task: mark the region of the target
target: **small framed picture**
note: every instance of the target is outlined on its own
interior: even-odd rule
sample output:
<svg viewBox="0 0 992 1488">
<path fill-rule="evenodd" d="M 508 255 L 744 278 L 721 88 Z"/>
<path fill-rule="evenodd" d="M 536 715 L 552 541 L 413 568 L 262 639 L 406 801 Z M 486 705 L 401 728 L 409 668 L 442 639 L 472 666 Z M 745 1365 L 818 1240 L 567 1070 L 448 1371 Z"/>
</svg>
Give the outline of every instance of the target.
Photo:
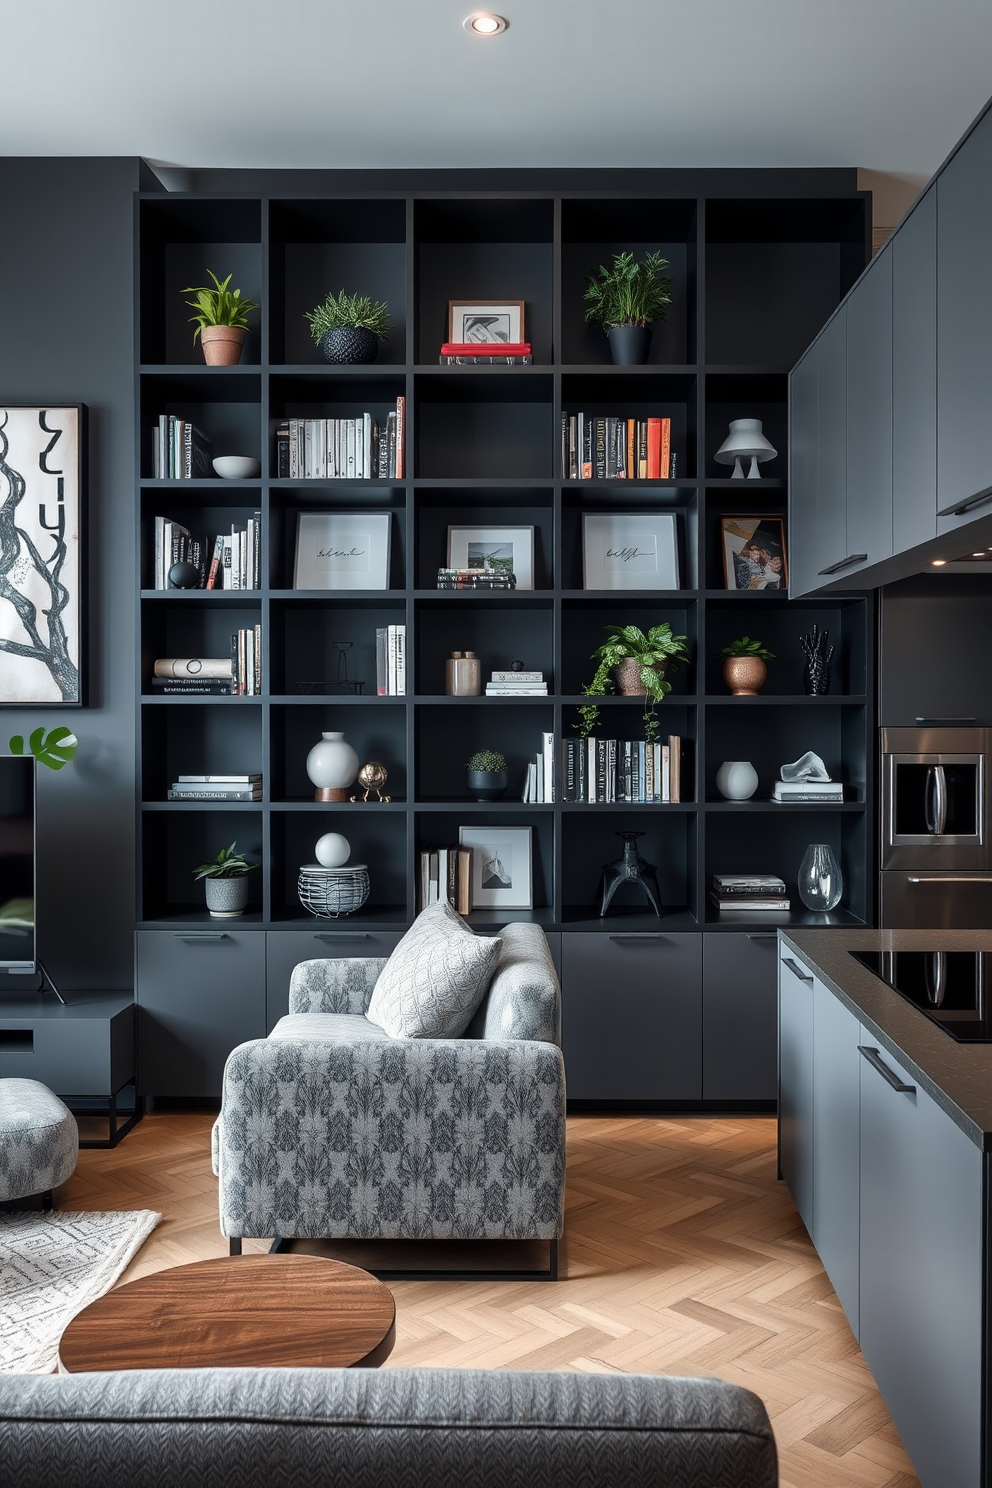
<svg viewBox="0 0 992 1488">
<path fill-rule="evenodd" d="M 391 522 L 391 513 L 301 512 L 298 516 L 297 538 L 293 587 L 297 589 L 332 590 L 383 590 L 388 588 Z"/>
<path fill-rule="evenodd" d="M 483 524 L 448 527 L 447 567 L 455 569 L 493 569 L 511 572 L 516 576 L 516 590 L 534 590 L 534 526 L 505 527 Z"/>
<path fill-rule="evenodd" d="M 720 518 L 725 585 L 729 591 L 787 590 L 787 562 L 784 517 L 776 515 L 728 516 Z"/>
<path fill-rule="evenodd" d="M 672 513 L 583 513 L 583 587 L 588 590 L 623 590 L 627 589 L 672 590 L 679 588 L 676 516 Z"/>
<path fill-rule="evenodd" d="M 449 300 L 449 326 L 448 341 L 454 343 L 503 343 L 516 344 L 524 341 L 525 312 L 524 301 L 490 300 Z"/>
<path fill-rule="evenodd" d="M 532 870 L 532 833 L 530 827 L 490 828 L 489 827 L 459 827 L 459 846 L 471 849 L 471 902 L 473 908 L 528 908 L 533 908 Z"/>
</svg>

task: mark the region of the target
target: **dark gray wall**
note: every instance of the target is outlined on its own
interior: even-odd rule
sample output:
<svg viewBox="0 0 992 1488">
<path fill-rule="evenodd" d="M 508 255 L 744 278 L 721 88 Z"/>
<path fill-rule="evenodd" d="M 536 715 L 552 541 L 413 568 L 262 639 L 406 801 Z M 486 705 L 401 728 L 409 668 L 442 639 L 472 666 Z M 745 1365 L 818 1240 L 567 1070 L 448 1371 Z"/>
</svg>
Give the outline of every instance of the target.
<svg viewBox="0 0 992 1488">
<path fill-rule="evenodd" d="M 975 716 L 982 725 L 992 725 L 992 686 L 987 659 L 992 652 L 992 572 L 986 580 L 984 575 L 924 575 L 885 587 L 881 592 L 881 627 L 879 677 L 879 723 L 885 726 L 913 726 L 917 717 Z"/>
<path fill-rule="evenodd" d="M 138 187 L 138 161 L 131 159 L 0 158 L 0 403 L 84 402 L 89 407 L 87 705 L 84 709 L 0 708 L 0 752 L 12 733 L 65 721 L 79 733 L 80 746 L 74 763 L 59 773 L 39 768 L 38 950 L 58 983 L 70 988 L 130 988 L 132 980 L 134 905 L 134 690 L 133 229 L 133 193 Z M 25 981 L 0 975 L 0 989 L 24 989 Z"/>
</svg>

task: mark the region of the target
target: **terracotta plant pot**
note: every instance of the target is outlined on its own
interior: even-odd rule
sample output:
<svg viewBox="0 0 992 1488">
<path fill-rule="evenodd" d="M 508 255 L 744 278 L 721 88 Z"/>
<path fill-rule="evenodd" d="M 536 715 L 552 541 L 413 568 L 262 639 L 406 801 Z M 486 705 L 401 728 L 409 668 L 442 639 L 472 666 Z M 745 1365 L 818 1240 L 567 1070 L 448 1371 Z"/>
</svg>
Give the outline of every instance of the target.
<svg viewBox="0 0 992 1488">
<path fill-rule="evenodd" d="M 733 696 L 756 696 L 767 679 L 767 666 L 761 658 L 754 656 L 732 656 L 725 659 L 723 665 L 723 677 Z"/>
<path fill-rule="evenodd" d="M 200 337 L 205 363 L 212 366 L 233 366 L 239 363 L 246 336 L 246 330 L 242 327 L 217 325 L 202 327 Z"/>
</svg>

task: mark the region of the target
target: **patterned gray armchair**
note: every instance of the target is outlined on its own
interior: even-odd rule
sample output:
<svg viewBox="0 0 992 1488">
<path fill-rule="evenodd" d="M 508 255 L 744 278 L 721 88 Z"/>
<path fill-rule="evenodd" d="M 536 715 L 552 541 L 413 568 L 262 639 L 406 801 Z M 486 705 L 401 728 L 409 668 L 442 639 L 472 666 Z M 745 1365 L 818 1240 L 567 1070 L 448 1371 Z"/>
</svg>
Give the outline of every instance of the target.
<svg viewBox="0 0 992 1488">
<path fill-rule="evenodd" d="M 214 1129 L 214 1170 L 218 1176 L 221 1229 L 237 1254 L 243 1238 L 513 1239 L 550 1241 L 549 1277 L 557 1274 L 557 1239 L 562 1234 L 565 1161 L 565 1085 L 560 1043 L 560 991 L 544 932 L 532 924 L 511 924 L 501 929 L 502 950 L 490 988 L 464 1037 L 453 1039 L 394 1039 L 364 1016 L 384 959 L 307 960 L 293 969 L 289 1012 L 267 1038 L 234 1048 L 225 1067 L 221 1113 Z"/>
</svg>

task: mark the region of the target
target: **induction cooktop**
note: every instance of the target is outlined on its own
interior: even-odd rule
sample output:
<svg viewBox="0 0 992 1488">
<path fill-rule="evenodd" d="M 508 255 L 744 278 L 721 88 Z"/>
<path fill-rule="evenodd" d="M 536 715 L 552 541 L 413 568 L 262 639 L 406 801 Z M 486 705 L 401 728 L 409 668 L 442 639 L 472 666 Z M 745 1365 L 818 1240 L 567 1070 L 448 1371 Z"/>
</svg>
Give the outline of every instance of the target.
<svg viewBox="0 0 992 1488">
<path fill-rule="evenodd" d="M 856 951 L 849 953 L 883 982 L 920 1009 L 932 1021 L 958 1042 L 967 1043 L 992 1042 L 992 1020 L 989 1003 L 992 998 L 992 966 L 988 953 L 966 951 Z"/>
</svg>

